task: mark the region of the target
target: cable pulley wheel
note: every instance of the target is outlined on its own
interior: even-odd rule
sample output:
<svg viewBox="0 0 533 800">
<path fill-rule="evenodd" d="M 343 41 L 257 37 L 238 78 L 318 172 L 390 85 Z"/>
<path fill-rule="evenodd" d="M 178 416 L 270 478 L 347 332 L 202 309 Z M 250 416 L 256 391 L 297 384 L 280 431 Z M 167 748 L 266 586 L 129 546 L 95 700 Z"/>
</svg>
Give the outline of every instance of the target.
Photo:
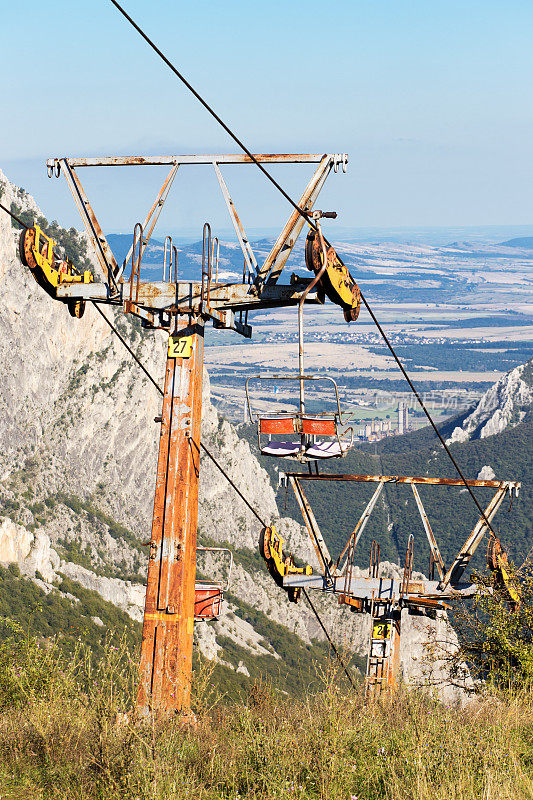
<svg viewBox="0 0 533 800">
<path fill-rule="evenodd" d="M 317 294 L 319 301 L 323 302 L 324 296 L 328 297 L 332 302 L 341 307 L 347 322 L 356 321 L 360 312 L 361 302 L 360 291 L 345 265 L 341 263 L 334 248 L 330 246 L 327 251 L 327 266 L 317 286 Z M 305 259 L 307 268 L 316 274 L 322 269 L 323 261 L 323 254 L 319 236 L 315 230 L 311 229 L 307 235 L 305 247 Z"/>
<path fill-rule="evenodd" d="M 56 289 L 47 279 L 42 269 L 36 261 L 33 251 L 35 246 L 35 237 L 36 233 L 34 228 L 26 228 L 21 232 L 19 240 L 19 253 L 22 263 L 29 268 L 31 273 L 36 281 L 49 295 L 55 299 L 56 295 Z M 43 250 L 46 246 L 46 243 L 43 243 Z"/>
<path fill-rule="evenodd" d="M 500 565 L 498 560 L 507 561 L 507 555 L 501 544 L 500 539 L 494 536 L 490 536 L 487 549 L 487 564 L 490 570 L 494 572 L 494 571 L 498 570 Z"/>
<path fill-rule="evenodd" d="M 260 554 L 265 560 L 269 560 L 271 557 L 270 551 L 271 531 L 271 527 L 264 527 L 261 532 L 259 542 L 259 550 Z"/>
</svg>

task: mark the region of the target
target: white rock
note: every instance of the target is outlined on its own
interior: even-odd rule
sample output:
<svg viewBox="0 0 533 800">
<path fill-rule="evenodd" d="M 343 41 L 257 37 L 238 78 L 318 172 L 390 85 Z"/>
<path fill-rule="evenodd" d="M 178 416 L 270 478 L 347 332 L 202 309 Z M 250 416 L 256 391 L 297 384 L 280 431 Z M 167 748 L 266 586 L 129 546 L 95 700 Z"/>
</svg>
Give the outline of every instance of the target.
<svg viewBox="0 0 533 800">
<path fill-rule="evenodd" d="M 21 565 L 21 573 L 34 577 L 38 571 L 47 583 L 52 583 L 56 577 L 56 571 L 60 564 L 60 559 L 58 554 L 51 546 L 49 537 L 41 531 L 37 531 L 30 552 Z"/>
<path fill-rule="evenodd" d="M 80 583 L 84 588 L 95 591 L 105 600 L 113 604 L 125 612 L 135 620 L 142 621 L 143 617 L 145 589 L 144 585 L 121 580 L 117 578 L 108 578 L 104 576 L 100 576 L 81 566 L 70 562 L 61 561 L 59 571 L 67 577 Z"/>
<path fill-rule="evenodd" d="M 15 563 L 21 564 L 30 552 L 34 536 L 22 526 L 14 522 L 8 518 L 4 518 L 0 525 L 0 563 L 4 564 Z"/>
<path fill-rule="evenodd" d="M 491 387 L 483 395 L 475 408 L 466 418 L 461 427 L 456 427 L 446 443 L 463 442 L 469 439 L 484 438 L 501 432 L 509 426 L 513 427 L 523 420 L 527 410 L 533 406 L 533 358 L 526 363 L 515 368 L 502 377 Z"/>
<path fill-rule="evenodd" d="M 479 472 L 477 476 L 477 480 L 496 480 L 496 475 L 493 469 L 490 465 L 484 465 Z"/>
</svg>

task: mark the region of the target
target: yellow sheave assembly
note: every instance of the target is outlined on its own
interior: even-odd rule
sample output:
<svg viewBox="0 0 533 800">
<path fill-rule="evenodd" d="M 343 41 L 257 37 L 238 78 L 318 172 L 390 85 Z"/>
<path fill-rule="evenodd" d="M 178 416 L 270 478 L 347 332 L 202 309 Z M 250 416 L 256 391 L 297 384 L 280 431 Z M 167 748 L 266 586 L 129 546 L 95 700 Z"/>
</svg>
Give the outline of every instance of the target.
<svg viewBox="0 0 533 800">
<path fill-rule="evenodd" d="M 46 235 L 38 226 L 22 230 L 19 242 L 19 250 L 21 259 L 24 265 L 28 266 L 37 283 L 53 298 L 57 298 L 57 287 L 64 283 L 93 283 L 93 277 L 91 272 L 87 270 L 80 274 L 70 261 L 56 258 L 54 251 L 54 240 Z M 85 300 L 66 300 L 69 312 L 74 317 L 81 318 L 85 309 Z"/>
<path fill-rule="evenodd" d="M 289 574 L 293 574 L 312 575 L 312 567 L 309 565 L 300 568 L 295 565 L 292 554 L 288 555 L 284 554 L 283 550 L 284 540 L 277 532 L 274 526 L 263 528 L 261 533 L 259 550 L 267 565 L 268 570 L 277 585 L 283 588 L 283 577 Z M 286 589 L 289 601 L 297 603 L 301 593 L 301 588 L 291 588 Z"/>
<path fill-rule="evenodd" d="M 489 539 L 487 551 L 487 563 L 493 574 L 495 584 L 505 588 L 509 601 L 509 607 L 511 612 L 517 612 L 521 604 L 521 597 L 519 591 L 519 587 L 515 579 L 510 573 L 507 553 L 502 546 L 499 538 L 491 535 Z"/>
<path fill-rule="evenodd" d="M 347 322 L 355 321 L 359 314 L 361 301 L 359 288 L 353 279 L 345 265 L 341 264 L 333 247 L 329 247 L 327 251 L 327 267 L 317 287 L 318 296 L 322 295 L 322 303 L 325 295 L 334 303 L 341 307 Z M 313 228 L 308 234 L 305 247 L 305 259 L 307 268 L 316 274 L 321 270 L 324 258 L 319 236 Z"/>
</svg>

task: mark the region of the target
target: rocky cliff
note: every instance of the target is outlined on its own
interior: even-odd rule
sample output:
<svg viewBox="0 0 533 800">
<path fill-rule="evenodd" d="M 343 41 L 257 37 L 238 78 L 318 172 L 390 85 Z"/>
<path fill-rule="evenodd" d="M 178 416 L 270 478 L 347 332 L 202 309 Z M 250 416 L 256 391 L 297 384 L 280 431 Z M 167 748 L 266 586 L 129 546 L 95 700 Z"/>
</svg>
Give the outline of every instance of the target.
<svg viewBox="0 0 533 800">
<path fill-rule="evenodd" d="M 502 377 L 491 387 L 483 395 L 474 409 L 465 419 L 460 427 L 456 427 L 447 443 L 462 442 L 472 439 L 483 438 L 502 432 L 508 427 L 512 427 L 520 423 L 533 408 L 533 358 L 526 363 L 515 368 Z"/>
<path fill-rule="evenodd" d="M 0 211 L 0 283 L 3 289 L 0 310 L 0 362 L 3 378 L 0 390 L 0 563 L 18 562 L 22 573 L 50 592 L 62 574 L 92 589 L 139 621 L 142 614 L 147 551 L 143 544 L 149 539 L 159 429 L 153 421 L 160 411 L 160 396 L 91 306 L 81 320 L 72 319 L 64 306 L 47 297 L 16 255 L 18 235 L 7 215 Z M 244 617 L 240 602 L 297 634 L 305 644 L 324 635 L 307 607 L 288 604 L 284 593 L 274 585 L 256 554 L 259 524 L 209 459 L 201 458 L 199 536 L 202 543 L 227 543 L 234 551 L 235 561 L 228 612 L 216 624 L 196 626 L 197 643 L 204 654 L 225 662 L 223 642 L 232 641 L 246 656 L 233 667 L 247 675 L 247 661 L 267 652 L 279 659 L 276 649 Z M 216 413 L 209 399 L 209 380 L 205 374 L 202 427 L 202 439 L 266 521 L 274 521 L 300 559 L 313 560 L 309 541 L 297 521 L 280 518 L 269 478 L 233 427 Z M 420 643 L 430 631 L 454 645 L 455 635 L 445 619 L 421 621 L 405 616 L 401 659 L 406 680 L 421 681 Z M 316 597 L 317 604 L 337 643 L 366 654 L 369 619 L 347 612 L 324 597 Z M 166 342 L 161 332 L 146 333 L 117 313 L 113 319 L 152 374 L 162 382 Z M 32 197 L 15 188 L 0 171 L 3 204 L 17 203 L 25 210 L 41 213 Z M 432 666 L 443 677 L 445 668 L 439 663 Z M 449 689 L 448 697 L 457 699 L 457 693 Z"/>
</svg>

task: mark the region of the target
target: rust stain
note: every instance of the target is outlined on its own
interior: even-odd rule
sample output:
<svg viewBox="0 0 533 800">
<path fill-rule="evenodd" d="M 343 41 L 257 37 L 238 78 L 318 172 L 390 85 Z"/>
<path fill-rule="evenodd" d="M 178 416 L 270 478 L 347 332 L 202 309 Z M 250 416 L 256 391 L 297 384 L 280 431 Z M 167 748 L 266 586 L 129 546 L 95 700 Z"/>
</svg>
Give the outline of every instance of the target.
<svg viewBox="0 0 533 800">
<path fill-rule="evenodd" d="M 193 628 L 189 621 L 194 619 L 195 600 L 196 543 L 198 508 L 198 487 L 203 355 L 203 325 L 191 325 L 187 318 L 178 318 L 178 330 L 189 328 L 193 337 L 192 355 L 188 359 L 167 358 L 152 530 L 140 666 L 140 684 L 137 705 L 138 712 L 146 716 L 152 710 L 165 713 L 187 709 L 190 704 L 190 686 L 192 667 L 192 640 Z M 191 440 L 198 446 L 191 448 Z"/>
</svg>

